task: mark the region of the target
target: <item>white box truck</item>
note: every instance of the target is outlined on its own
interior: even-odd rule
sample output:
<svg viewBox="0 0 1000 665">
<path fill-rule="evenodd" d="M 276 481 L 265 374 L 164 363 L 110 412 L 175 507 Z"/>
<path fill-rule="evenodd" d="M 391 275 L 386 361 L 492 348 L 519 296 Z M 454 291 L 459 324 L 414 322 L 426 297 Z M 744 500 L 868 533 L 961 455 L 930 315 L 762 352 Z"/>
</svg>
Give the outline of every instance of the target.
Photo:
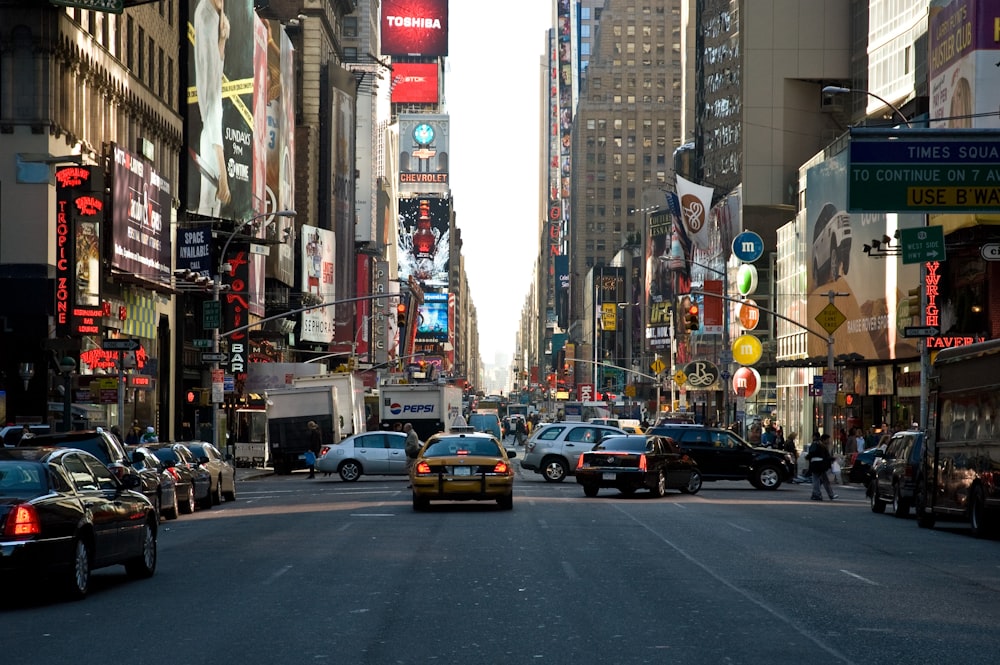
<svg viewBox="0 0 1000 665">
<path fill-rule="evenodd" d="M 462 390 L 454 385 L 431 383 L 416 383 L 414 384 L 384 384 L 380 386 L 380 426 L 384 429 L 393 429 L 394 425 L 403 425 L 408 422 L 412 424 L 422 442 L 435 433 L 449 431 L 454 420 L 462 414 Z"/>
<path fill-rule="evenodd" d="M 340 437 L 345 438 L 366 431 L 365 405 L 364 400 L 365 389 L 363 383 L 353 374 L 349 372 L 337 372 L 305 377 L 294 377 L 293 382 L 293 387 L 334 386 L 337 390 L 337 410 L 340 433 Z"/>
<path fill-rule="evenodd" d="M 305 468 L 303 456 L 310 444 L 309 421 L 316 421 L 322 436 L 322 445 L 330 445 L 341 440 L 337 404 L 337 387 L 330 385 L 312 386 L 303 386 L 267 391 L 267 435 L 271 461 L 277 474 L 287 474 L 298 468 Z"/>
</svg>

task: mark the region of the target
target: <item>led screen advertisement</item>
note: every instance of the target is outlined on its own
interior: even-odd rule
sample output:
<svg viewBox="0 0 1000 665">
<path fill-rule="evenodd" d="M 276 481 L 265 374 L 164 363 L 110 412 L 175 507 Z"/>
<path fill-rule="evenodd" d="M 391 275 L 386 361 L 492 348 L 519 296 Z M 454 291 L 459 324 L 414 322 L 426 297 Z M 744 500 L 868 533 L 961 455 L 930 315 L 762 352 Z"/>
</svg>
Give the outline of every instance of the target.
<svg viewBox="0 0 1000 665">
<path fill-rule="evenodd" d="M 402 62 L 392 64 L 391 103 L 435 103 L 439 101 L 438 65 L 434 63 L 406 63 Z"/>
<path fill-rule="evenodd" d="M 381 41 L 380 50 L 383 55 L 435 57 L 448 56 L 448 0 L 382 0 L 381 7 L 380 33 Z"/>
<path fill-rule="evenodd" d="M 449 293 L 424 293 L 424 303 L 418 308 L 417 333 L 416 339 L 417 343 L 426 342 L 445 342 L 449 340 Z"/>
<path fill-rule="evenodd" d="M 437 287 L 447 287 L 449 282 L 449 272 L 450 236 L 449 232 L 450 214 L 450 201 L 446 199 L 426 197 L 398 200 L 399 216 L 397 254 L 399 279 L 405 281 L 412 277 L 426 286 Z"/>
<path fill-rule="evenodd" d="M 400 114 L 398 118 L 400 155 L 399 162 L 399 177 L 398 192 L 405 194 L 446 193 L 449 189 L 449 117 L 445 114 Z"/>
<path fill-rule="evenodd" d="M 844 151 L 808 169 L 806 196 L 806 260 L 804 283 L 808 311 L 803 313 L 801 300 L 793 300 L 793 310 L 779 313 L 820 333 L 825 333 L 815 318 L 830 302 L 828 292 L 847 293 L 845 297 L 836 297 L 833 304 L 847 319 L 834 332 L 836 354 L 857 353 L 869 359 L 886 360 L 916 356 L 919 350 L 914 340 L 904 338 L 902 329 L 911 324 L 905 312 L 907 291 L 918 286 L 919 272 L 917 265 L 871 257 L 865 253 L 863 247 L 886 236 L 893 238 L 898 228 L 911 228 L 923 225 L 923 216 L 918 214 L 847 213 L 847 188 L 848 152 Z M 809 355 L 826 355 L 826 345 L 819 336 L 808 335 Z"/>
<path fill-rule="evenodd" d="M 112 145 L 112 231 L 111 262 L 112 266 L 150 281 L 169 281 L 171 274 L 171 245 L 170 222 L 171 189 L 169 181 L 159 176 L 149 162 L 116 145 Z"/>
<path fill-rule="evenodd" d="M 331 231 L 304 224 L 301 228 L 301 278 L 302 292 L 319 298 L 324 302 L 333 302 L 335 298 L 335 234 Z M 333 306 L 317 308 L 303 312 L 299 336 L 302 341 L 322 343 L 331 343 L 335 330 Z"/>
<path fill-rule="evenodd" d="M 189 3 L 189 85 L 186 97 L 186 121 L 189 135 L 187 209 L 207 217 L 242 220 L 252 216 L 255 205 L 254 171 L 261 169 L 254 162 L 255 153 L 254 64 L 258 41 L 256 19 L 251 0 L 185 0 Z"/>
</svg>

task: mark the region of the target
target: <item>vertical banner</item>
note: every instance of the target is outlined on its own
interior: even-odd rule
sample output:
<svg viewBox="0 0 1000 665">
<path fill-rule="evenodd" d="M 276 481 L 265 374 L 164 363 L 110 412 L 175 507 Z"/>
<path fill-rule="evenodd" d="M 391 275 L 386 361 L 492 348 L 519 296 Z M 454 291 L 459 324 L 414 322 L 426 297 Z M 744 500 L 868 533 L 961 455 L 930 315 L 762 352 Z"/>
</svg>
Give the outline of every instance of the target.
<svg viewBox="0 0 1000 665">
<path fill-rule="evenodd" d="M 56 232 L 55 323 L 57 336 L 100 334 L 100 320 L 104 313 L 100 305 L 100 242 L 99 231 L 104 215 L 104 173 L 98 166 L 70 166 L 56 169 Z"/>
<path fill-rule="evenodd" d="M 331 302 L 335 300 L 335 234 L 331 231 L 304 224 L 302 228 L 301 248 L 302 262 L 301 273 L 303 293 L 318 297 L 323 302 Z M 335 328 L 333 306 L 321 306 L 302 313 L 299 339 L 303 341 L 329 344 L 333 339 Z"/>
<path fill-rule="evenodd" d="M 254 203 L 253 179 L 254 139 L 254 85 L 255 17 L 252 0 L 181 0 L 190 2 L 191 23 L 185 32 L 190 38 L 189 79 L 194 85 L 188 88 L 186 120 L 191 141 L 188 147 L 188 209 L 198 214 L 215 218 L 242 220 L 251 217 Z"/>
<path fill-rule="evenodd" d="M 229 273 L 222 276 L 222 284 L 226 289 L 220 296 L 223 318 L 223 331 L 231 331 L 249 324 L 250 260 L 249 243 L 242 241 L 231 242 L 227 250 L 226 255 L 222 257 L 222 262 L 230 266 Z M 248 346 L 248 330 L 242 330 L 227 336 L 230 351 L 229 364 L 229 371 L 234 374 L 246 373 L 246 353 Z"/>
<path fill-rule="evenodd" d="M 171 190 L 169 181 L 159 176 L 150 163 L 112 143 L 112 248 L 111 265 L 149 281 L 169 282 L 171 275 L 171 243 L 170 220 Z"/>
<path fill-rule="evenodd" d="M 295 126 L 294 99 L 294 75 L 293 64 L 294 50 L 288 36 L 280 22 L 273 20 L 268 22 L 267 68 L 266 169 L 266 185 L 267 211 L 272 212 L 294 209 L 294 130 Z M 268 275 L 288 286 L 294 286 L 294 219 L 287 217 L 272 217 L 267 224 L 267 239 L 273 242 L 267 261 Z"/>
<path fill-rule="evenodd" d="M 456 343 L 455 334 L 456 322 L 455 318 L 456 314 L 456 297 L 454 293 L 448 293 L 448 309 L 447 313 L 448 319 L 447 325 L 448 329 L 448 344 L 451 346 L 446 346 L 445 355 L 448 370 L 453 370 L 455 365 L 455 349 Z"/>
<path fill-rule="evenodd" d="M 703 291 L 705 292 L 704 303 L 704 309 L 702 319 L 702 332 L 713 334 L 721 334 L 723 331 L 723 318 L 725 309 L 724 302 L 721 297 L 723 294 L 723 281 L 712 279 L 713 280 L 706 279 L 703 285 Z M 712 297 L 712 294 L 719 296 L 720 297 Z"/>
<path fill-rule="evenodd" d="M 399 279 L 408 280 L 411 276 L 426 286 L 447 288 L 449 283 L 450 239 L 450 203 L 448 199 L 424 197 L 409 199 L 399 199 L 398 204 L 399 216 L 397 254 Z"/>
<path fill-rule="evenodd" d="M 681 221 L 688 236 L 694 245 L 707 250 L 710 246 L 709 219 L 713 190 L 712 188 L 696 184 L 678 175 L 677 180 L 677 193 L 680 205 Z"/>
</svg>

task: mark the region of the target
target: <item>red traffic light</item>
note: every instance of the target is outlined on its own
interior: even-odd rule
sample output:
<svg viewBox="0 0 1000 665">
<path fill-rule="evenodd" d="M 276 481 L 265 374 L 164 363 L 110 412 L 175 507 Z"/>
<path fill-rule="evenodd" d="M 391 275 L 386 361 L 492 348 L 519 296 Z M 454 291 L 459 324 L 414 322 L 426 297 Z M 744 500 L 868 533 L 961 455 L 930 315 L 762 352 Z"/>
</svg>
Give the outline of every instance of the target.
<svg viewBox="0 0 1000 665">
<path fill-rule="evenodd" d="M 688 311 L 691 316 L 695 316 L 696 317 L 699 313 L 699 309 L 698 305 L 694 304 L 693 304 L 689 307 Z"/>
<path fill-rule="evenodd" d="M 396 307 L 398 315 L 399 314 L 405 314 L 406 312 L 407 307 L 405 303 L 399 303 Z"/>
<path fill-rule="evenodd" d="M 189 390 L 186 394 L 186 401 L 189 405 L 195 403 L 198 399 L 198 395 L 193 390 Z"/>
</svg>

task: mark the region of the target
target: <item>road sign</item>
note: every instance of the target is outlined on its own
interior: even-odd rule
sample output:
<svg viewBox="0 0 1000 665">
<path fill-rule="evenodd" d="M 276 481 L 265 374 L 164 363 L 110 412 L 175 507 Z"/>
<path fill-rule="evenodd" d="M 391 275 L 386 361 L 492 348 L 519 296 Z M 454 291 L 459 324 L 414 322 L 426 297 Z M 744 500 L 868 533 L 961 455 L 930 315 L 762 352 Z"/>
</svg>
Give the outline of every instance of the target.
<svg viewBox="0 0 1000 665">
<path fill-rule="evenodd" d="M 764 249 L 764 244 L 761 236 L 752 231 L 743 231 L 734 238 L 732 245 L 733 253 L 737 259 L 743 262 L 754 262 L 762 256 Z"/>
<path fill-rule="evenodd" d="M 626 386 L 624 391 L 626 396 L 632 398 L 636 397 L 636 388 L 634 384 L 630 384 Z"/>
<path fill-rule="evenodd" d="M 987 243 L 982 246 L 981 253 L 982 258 L 987 261 L 1000 261 L 1000 243 Z"/>
<path fill-rule="evenodd" d="M 213 339 L 193 339 L 193 346 L 196 348 L 201 348 L 208 349 L 212 348 L 213 344 Z"/>
<path fill-rule="evenodd" d="M 105 339 L 101 340 L 101 349 L 108 351 L 135 351 L 140 349 L 141 345 L 140 341 L 137 339 L 128 338 L 124 339 Z"/>
<path fill-rule="evenodd" d="M 650 366 L 651 370 L 658 375 L 663 372 L 667 368 L 663 361 L 657 358 Z"/>
<path fill-rule="evenodd" d="M 928 261 L 944 261 L 946 257 L 943 232 L 943 227 L 939 226 L 920 227 L 900 229 L 900 244 L 903 264 L 921 263 Z"/>
<path fill-rule="evenodd" d="M 845 322 L 846 317 L 833 303 L 829 303 L 814 319 L 831 335 Z"/>
<path fill-rule="evenodd" d="M 931 326 L 924 327 L 904 327 L 904 337 L 909 338 L 932 337 L 939 334 L 939 328 Z"/>
<path fill-rule="evenodd" d="M 949 135 L 945 131 L 923 130 L 915 137 L 901 135 L 899 131 L 869 128 L 853 128 L 851 132 L 848 180 L 848 212 L 924 212 L 928 213 L 994 211 L 1000 206 L 1000 189 L 998 185 L 997 156 L 1000 152 L 1000 142 L 995 135 L 971 132 Z"/>
<path fill-rule="evenodd" d="M 677 370 L 673 375 L 673 380 L 677 385 L 681 385 L 685 384 L 687 380 L 687 376 L 683 370 Z"/>
<path fill-rule="evenodd" d="M 217 300 L 208 300 L 203 303 L 202 318 L 203 316 L 202 327 L 207 330 L 222 328 L 222 311 L 221 302 Z"/>
<path fill-rule="evenodd" d="M 201 361 L 214 363 L 216 362 L 225 364 L 228 360 L 228 353 L 202 352 L 201 355 Z"/>
</svg>

